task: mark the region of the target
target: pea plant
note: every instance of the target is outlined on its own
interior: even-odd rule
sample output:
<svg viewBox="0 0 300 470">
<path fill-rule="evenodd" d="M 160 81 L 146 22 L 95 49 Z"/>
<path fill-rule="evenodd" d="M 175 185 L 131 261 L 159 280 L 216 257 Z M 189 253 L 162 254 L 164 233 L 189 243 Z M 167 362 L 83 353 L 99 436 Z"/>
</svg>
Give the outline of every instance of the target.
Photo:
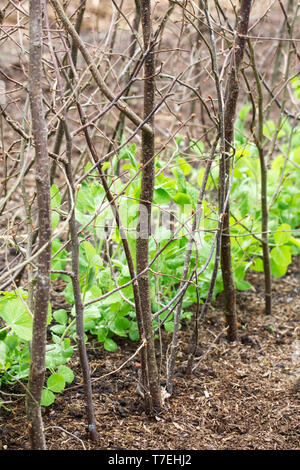
<svg viewBox="0 0 300 470">
<path fill-rule="evenodd" d="M 225 9 L 218 0 L 153 2 L 146 0 L 126 2 L 104 1 L 111 18 L 109 28 L 98 31 L 99 17 L 93 26 L 87 18 L 88 1 L 30 0 L 17 6 L 8 0 L 0 9 L 0 48 L 14 50 L 11 69 L 0 66 L 0 135 L 2 166 L 0 210 L 1 215 L 0 328 L 0 387 L 12 387 L 21 381 L 25 388 L 28 431 L 32 449 L 47 449 L 40 407 L 48 407 L 75 379 L 74 358 L 79 356 L 89 436 L 94 441 L 98 440 L 88 348 L 93 341 L 107 354 L 115 353 L 125 337 L 136 343 L 141 369 L 137 380 L 145 411 L 150 417 L 163 411 L 164 400 L 172 395 L 180 329 L 184 326 L 190 334 L 189 355 L 186 368 L 187 378 L 192 374 L 198 330 L 212 301 L 223 291 L 223 308 L 228 342 L 238 341 L 236 292 L 250 290 L 249 271 L 262 272 L 265 292 L 264 315 L 272 314 L 272 279 L 283 277 L 300 249 L 299 227 L 300 213 L 300 178 L 299 55 L 295 41 L 298 2 L 274 2 L 267 8 L 247 0 Z M 281 14 L 282 26 L 271 37 L 263 35 L 261 26 Z M 162 368 L 156 357 L 162 347 L 162 336 L 167 339 L 167 358 Z M 56 303 L 58 292 L 63 299 L 63 306 Z M 274 68 L 266 67 L 270 59 Z"/>
</svg>

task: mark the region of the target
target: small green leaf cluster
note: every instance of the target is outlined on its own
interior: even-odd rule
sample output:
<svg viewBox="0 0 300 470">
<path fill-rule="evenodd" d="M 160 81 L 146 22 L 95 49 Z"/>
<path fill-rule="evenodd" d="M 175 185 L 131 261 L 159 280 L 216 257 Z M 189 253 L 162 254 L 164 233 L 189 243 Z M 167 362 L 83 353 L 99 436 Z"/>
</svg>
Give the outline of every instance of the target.
<svg viewBox="0 0 300 470">
<path fill-rule="evenodd" d="M 32 333 L 33 315 L 28 305 L 28 292 L 21 290 L 14 292 L 1 292 L 0 305 L 0 318 L 4 321 L 4 325 L 0 330 L 0 388 L 2 383 L 10 384 L 14 384 L 18 381 L 27 379 L 29 375 L 30 357 L 30 351 L 29 344 L 32 338 Z M 46 346 L 46 369 L 52 371 L 58 368 L 61 374 L 64 372 L 65 381 L 71 381 L 72 371 L 65 364 L 69 361 L 73 354 L 73 347 L 70 343 L 70 338 L 65 338 L 52 334 L 53 343 Z M 49 303 L 48 324 L 50 326 L 52 319 L 51 305 Z M 54 312 L 55 319 L 58 319 L 58 313 Z M 47 400 L 45 399 L 42 404 L 46 406 Z M 48 387 L 51 392 L 55 391 Z"/>
<path fill-rule="evenodd" d="M 74 375 L 73 371 L 69 367 L 64 365 L 60 365 L 56 372 L 51 373 L 47 380 L 47 386 L 43 389 L 42 393 L 41 404 L 43 406 L 50 406 L 55 400 L 55 393 L 59 393 L 63 392 L 67 383 L 71 383 L 74 379 Z"/>
</svg>

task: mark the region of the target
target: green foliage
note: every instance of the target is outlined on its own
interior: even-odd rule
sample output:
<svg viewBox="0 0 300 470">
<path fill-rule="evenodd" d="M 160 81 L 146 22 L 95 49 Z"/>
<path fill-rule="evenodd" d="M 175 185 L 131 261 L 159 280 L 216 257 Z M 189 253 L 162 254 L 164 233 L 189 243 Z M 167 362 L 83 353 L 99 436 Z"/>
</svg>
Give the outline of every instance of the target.
<svg viewBox="0 0 300 470">
<path fill-rule="evenodd" d="M 32 340 L 32 328 L 33 318 L 27 303 L 28 296 L 27 292 L 20 290 L 16 292 L 1 292 L 2 296 L 0 300 L 0 317 L 5 323 L 5 327 L 0 330 L 0 387 L 2 383 L 13 384 L 22 379 L 27 379 L 29 374 L 30 358 L 29 342 Z M 65 364 L 72 358 L 73 350 L 69 338 L 62 338 L 52 334 L 53 344 L 48 344 L 46 348 L 46 368 L 52 371 L 58 367 L 61 375 L 64 371 L 65 381 L 72 381 L 72 371 Z M 51 401 L 49 397 L 56 398 L 50 394 L 54 391 L 48 386 L 48 391 L 44 393 L 43 404 Z M 53 318 L 58 321 L 62 318 L 62 312 L 56 311 Z M 52 320 L 51 306 L 49 303 L 48 326 Z"/>
<path fill-rule="evenodd" d="M 191 227 L 191 211 L 196 208 L 199 189 L 203 178 L 204 168 L 194 168 L 178 149 L 173 166 L 167 169 L 158 158 L 155 163 L 157 174 L 155 181 L 153 216 L 155 223 L 149 247 L 151 260 L 159 250 L 165 248 L 152 266 L 153 272 L 149 272 L 152 298 L 152 308 L 154 315 L 161 307 L 157 298 L 164 299 L 164 304 L 175 295 L 182 275 L 189 231 Z M 256 148 L 247 138 L 247 119 L 252 106 L 247 104 L 242 108 L 236 123 L 236 143 L 234 176 L 231 198 L 231 209 L 232 259 L 236 288 L 244 291 L 252 286 L 244 279 L 248 270 L 263 270 L 261 255 L 261 242 L 250 233 L 261 233 L 260 187 L 260 165 Z M 76 219 L 82 226 L 97 213 L 96 221 L 85 228 L 80 246 L 80 284 L 84 301 L 96 299 L 116 287 L 114 277 L 121 286 L 130 280 L 126 259 L 117 228 L 111 234 L 111 242 L 115 246 L 110 265 L 103 261 L 104 239 L 104 226 L 107 221 L 113 222 L 113 214 L 107 204 L 102 211 L 97 211 L 105 199 L 104 189 L 92 177 L 83 183 L 76 200 Z M 299 194 L 296 184 L 299 172 L 287 166 L 286 176 L 270 210 L 270 228 L 274 234 L 270 238 L 272 275 L 280 277 L 285 274 L 292 257 L 298 250 L 300 243 L 292 234 L 299 220 Z M 115 351 L 118 347 L 114 338 L 118 336 L 137 340 L 139 336 L 133 305 L 134 300 L 132 286 L 121 290 L 122 295 L 117 292 L 87 307 L 84 314 L 86 334 L 95 335 L 107 351 Z M 210 252 L 214 231 L 217 226 L 218 209 L 214 194 L 218 181 L 218 160 L 216 159 L 209 175 L 206 198 L 203 202 L 200 236 L 196 239 L 200 248 L 197 252 L 193 246 L 190 265 L 195 265 L 197 258 L 199 268 L 205 263 Z M 121 179 L 115 179 L 111 189 L 116 194 L 123 190 L 119 199 L 119 211 L 123 224 L 128 230 L 128 238 L 135 261 L 135 243 L 140 181 L 138 176 L 124 191 Z M 281 154 L 273 159 L 269 174 L 268 196 L 270 201 L 279 182 L 285 158 Z M 123 148 L 118 156 L 130 178 L 138 168 L 135 146 Z M 276 135 L 284 148 L 289 129 L 286 123 L 277 133 L 274 122 L 268 121 L 263 129 L 266 143 Z M 209 288 L 214 261 L 214 257 L 198 281 L 200 299 L 205 299 Z M 184 299 L 182 320 L 190 318 L 184 311 L 197 300 L 196 286 L 190 285 Z M 175 230 L 189 218 L 183 229 L 177 230 L 176 237 L 164 221 L 164 210 L 169 211 L 171 206 L 174 214 Z M 190 151 L 200 158 L 205 157 L 205 145 L 200 141 L 191 141 Z M 64 291 L 66 300 L 73 306 L 74 302 L 71 282 L 69 280 Z M 220 271 L 217 277 L 214 296 L 223 289 Z M 163 325 L 168 332 L 173 330 L 173 314 Z M 295 161 L 300 160 L 300 153 L 294 145 L 290 155 Z M 61 322 L 53 328 L 61 334 L 64 327 Z M 163 313 L 159 321 L 163 322 L 167 313 Z M 118 160 L 113 160 L 111 166 L 115 166 Z M 68 332 L 72 337 L 73 331 L 70 327 Z M 179 149 L 181 139 L 176 142 Z M 164 274 L 156 277 L 155 272 Z"/>
<path fill-rule="evenodd" d="M 152 265 L 149 274 L 153 315 L 157 312 L 175 296 L 182 277 L 187 245 L 192 224 L 191 214 L 196 207 L 205 169 L 201 162 L 207 157 L 204 143 L 200 141 L 190 141 L 190 152 L 198 158 L 200 163 L 195 167 L 191 165 L 187 157 L 181 154 L 179 137 L 172 166 L 165 166 L 162 160 L 156 158 L 155 165 L 156 173 L 153 204 L 153 228 L 149 243 L 149 255 L 152 260 L 160 249 L 160 254 Z M 106 200 L 104 189 L 95 178 L 97 174 L 94 170 L 76 193 L 75 217 L 80 227 L 79 270 L 80 285 L 83 301 L 92 301 L 115 289 L 116 284 L 121 286 L 131 281 L 125 255 L 117 228 L 105 229 L 114 225 L 114 216 Z M 238 290 L 247 290 L 252 286 L 245 279 L 248 270 L 263 271 L 262 250 L 259 238 L 261 229 L 260 188 L 260 165 L 256 147 L 247 136 L 247 121 L 251 106 L 247 103 L 241 110 L 235 126 L 235 161 L 231 194 L 231 209 L 232 261 L 235 285 Z M 274 137 L 280 141 L 282 153 L 275 155 L 269 163 L 268 176 L 268 205 L 272 202 L 269 212 L 271 270 L 273 276 L 280 277 L 286 273 L 294 255 L 300 252 L 300 240 L 292 233 L 299 228 L 300 212 L 300 128 L 293 129 L 290 147 L 287 142 L 292 131 L 286 122 L 278 132 L 274 122 L 268 120 L 263 129 L 266 147 Z M 0 330 L 0 355 L 1 381 L 11 383 L 28 377 L 29 367 L 29 343 L 32 333 L 32 314 L 27 306 L 28 294 L 20 290 L 16 292 L 1 292 L 0 305 L 0 317 L 5 324 Z M 48 376 L 41 403 L 46 407 L 52 404 L 57 393 L 61 393 L 74 378 L 73 372 L 66 364 L 70 361 L 76 341 L 75 312 L 73 289 L 70 277 L 65 274 L 52 273 L 52 279 L 62 278 L 66 284 L 63 293 L 69 309 L 49 310 L 48 324 L 52 339 L 46 347 L 46 365 Z M 115 352 L 118 347 L 118 338 L 128 338 L 133 341 L 140 339 L 134 306 L 133 288 L 129 285 L 121 290 L 88 305 L 84 310 L 84 325 L 86 342 L 91 334 L 108 352 Z M 103 168 L 110 175 L 120 163 L 132 183 L 124 188 L 122 178 L 115 178 L 111 183 L 111 191 L 115 194 L 121 193 L 117 200 L 119 213 L 127 234 L 134 261 L 140 185 L 140 175 L 134 178 L 139 167 L 135 145 L 124 147 L 116 157 Z M 207 184 L 207 191 L 202 206 L 200 230 L 196 235 L 197 250 L 193 244 L 189 274 L 197 263 L 198 271 L 208 259 L 218 218 L 217 192 L 219 165 L 217 156 L 211 169 Z M 188 322 L 193 314 L 190 308 L 200 297 L 200 303 L 206 298 L 210 284 L 214 261 L 213 256 L 206 269 L 198 279 L 198 293 L 195 285 L 191 284 L 185 294 L 180 322 Z M 69 269 L 71 257 L 60 238 L 54 238 L 52 246 L 52 270 L 63 271 Z M 51 191 L 52 225 L 54 231 L 63 225 L 60 189 L 54 184 Z M 162 321 L 167 332 L 173 332 L 175 318 L 166 311 L 154 320 L 154 329 Z M 214 293 L 214 297 L 223 289 L 221 272 L 218 272 Z M 292 85 L 297 96 L 300 80 L 294 78 Z M 172 211 L 174 226 L 170 225 L 169 212 Z M 110 250 L 110 262 L 107 261 L 106 251 Z M 87 164 L 85 172 L 91 167 Z"/>
<path fill-rule="evenodd" d="M 41 406 L 50 406 L 55 400 L 55 393 L 61 393 L 65 389 L 66 383 L 71 383 L 74 379 L 74 375 L 72 370 L 68 367 L 64 365 L 58 366 L 57 372 L 53 372 L 47 379 L 47 386 L 43 389 L 41 401 Z"/>
<path fill-rule="evenodd" d="M 21 339 L 29 341 L 32 339 L 32 328 L 33 318 L 29 308 L 27 305 L 26 301 L 28 297 L 26 292 L 20 291 L 16 292 L 1 292 L 2 297 L 0 299 L 0 316 L 6 323 L 6 328 L 12 331 Z M 48 324 L 51 320 L 51 305 L 49 304 Z"/>
<path fill-rule="evenodd" d="M 294 94 L 296 98 L 300 100 L 300 79 L 297 77 L 293 77 L 295 78 L 291 79 L 291 83 L 294 90 Z"/>
</svg>

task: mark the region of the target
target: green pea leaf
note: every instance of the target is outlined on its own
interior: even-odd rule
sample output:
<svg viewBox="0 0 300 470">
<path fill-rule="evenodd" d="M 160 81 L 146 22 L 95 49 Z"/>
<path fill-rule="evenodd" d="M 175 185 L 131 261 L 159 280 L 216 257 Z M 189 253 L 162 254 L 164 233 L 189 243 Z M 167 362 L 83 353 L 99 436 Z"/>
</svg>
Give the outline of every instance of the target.
<svg viewBox="0 0 300 470">
<path fill-rule="evenodd" d="M 53 314 L 54 319 L 59 323 L 62 325 L 66 325 L 68 318 L 67 311 L 64 309 L 58 309 L 60 310 L 56 310 Z"/>
<path fill-rule="evenodd" d="M 179 157 L 178 160 L 179 167 L 181 170 L 184 176 L 186 176 L 190 174 L 192 170 L 192 166 L 188 163 L 187 163 L 185 159 L 181 157 Z"/>
<path fill-rule="evenodd" d="M 253 261 L 252 266 L 251 264 L 251 269 L 255 271 L 263 272 L 264 270 L 263 262 L 261 258 L 255 258 Z"/>
<path fill-rule="evenodd" d="M 176 178 L 177 182 L 178 190 L 179 192 L 186 193 L 186 181 L 185 177 L 183 173 L 179 167 L 175 167 L 173 170 L 173 173 Z"/>
<path fill-rule="evenodd" d="M 95 279 L 96 271 L 95 267 L 91 267 L 93 268 L 89 269 L 88 274 L 86 280 L 86 289 L 88 290 L 94 285 Z"/>
<path fill-rule="evenodd" d="M 129 333 L 129 337 L 131 340 L 132 341 L 138 341 L 139 339 L 139 332 L 138 328 L 137 323 L 132 321 L 130 325 Z"/>
<path fill-rule="evenodd" d="M 50 406 L 55 400 L 55 396 L 53 393 L 53 392 L 46 388 L 44 388 L 42 392 L 41 403 L 42 406 Z"/>
<path fill-rule="evenodd" d="M 118 347 L 115 341 L 110 338 L 106 338 L 104 342 L 104 349 L 110 352 L 112 352 L 116 351 Z"/>
<path fill-rule="evenodd" d="M 59 207 L 61 204 L 61 197 L 59 191 L 59 189 L 57 185 L 53 184 L 50 189 L 51 204 L 51 208 L 53 209 Z"/>
<path fill-rule="evenodd" d="M 118 330 L 125 330 L 129 329 L 130 325 L 130 324 L 129 320 L 125 317 L 117 317 L 115 321 L 115 328 Z"/>
<path fill-rule="evenodd" d="M 96 251 L 95 247 L 89 242 L 88 241 L 84 241 L 82 244 L 84 248 L 85 252 L 86 255 L 89 262 L 91 262 L 91 261 L 96 254 L 97 254 Z"/>
<path fill-rule="evenodd" d="M 162 205 L 165 204 L 169 204 L 171 198 L 170 197 L 170 196 L 166 190 L 162 188 L 158 188 L 154 190 L 154 195 L 153 200 L 154 204 Z"/>
<path fill-rule="evenodd" d="M 271 273 L 276 277 L 281 277 L 286 274 L 287 268 L 288 266 L 291 262 L 291 247 L 286 245 L 282 246 L 277 246 L 271 250 L 270 255 Z"/>
<path fill-rule="evenodd" d="M 173 196 L 172 198 L 176 204 L 178 204 L 182 206 L 186 205 L 190 205 L 192 204 L 191 199 L 189 195 L 185 193 L 180 192 Z"/>
<path fill-rule="evenodd" d="M 63 365 L 60 365 L 58 369 L 58 374 L 62 376 L 64 378 L 65 382 L 70 383 L 74 380 L 74 374 L 72 370 L 72 369 L 67 366 Z"/>
<path fill-rule="evenodd" d="M 173 332 L 174 328 L 174 321 L 168 321 L 170 322 L 166 322 L 164 325 L 165 330 L 168 332 Z"/>
<path fill-rule="evenodd" d="M 300 240 L 296 238 L 291 236 L 290 241 L 290 242 L 294 244 L 295 246 L 300 247 Z"/>
<path fill-rule="evenodd" d="M 11 298 L 6 302 L 1 305 L 0 311 L 0 315 L 8 325 L 21 339 L 25 340 L 30 341 L 32 337 L 32 317 L 26 307 L 26 299 L 15 298 Z"/>
<path fill-rule="evenodd" d="M 60 220 L 60 217 L 58 213 L 53 211 L 52 211 L 51 215 L 52 229 L 53 231 L 56 228 Z"/>
<path fill-rule="evenodd" d="M 104 342 L 106 340 L 108 332 L 108 328 L 105 327 L 101 325 L 100 326 L 97 330 L 97 337 L 99 342 Z"/>
<path fill-rule="evenodd" d="M 249 290 L 251 288 L 251 284 L 245 280 L 237 279 L 235 280 L 235 284 L 238 290 L 242 291 Z"/>
<path fill-rule="evenodd" d="M 50 328 L 52 332 L 58 335 L 62 335 L 64 332 L 66 328 L 66 326 L 65 325 L 57 324 L 52 326 L 50 327 L 52 328 Z"/>
<path fill-rule="evenodd" d="M 291 238 L 291 227 L 289 224 L 285 223 L 279 226 L 277 230 L 279 230 L 274 233 L 274 238 L 275 242 L 277 245 L 281 245 L 285 244 L 289 242 Z"/>
<path fill-rule="evenodd" d="M 61 374 L 55 373 L 53 374 L 51 374 L 47 381 L 47 388 L 53 392 L 60 393 L 65 387 L 65 379 Z"/>
<path fill-rule="evenodd" d="M 283 266 L 288 266 L 291 262 L 291 250 L 290 246 L 277 246 L 271 250 L 270 255 L 272 259 L 276 262 L 276 264 Z"/>
</svg>

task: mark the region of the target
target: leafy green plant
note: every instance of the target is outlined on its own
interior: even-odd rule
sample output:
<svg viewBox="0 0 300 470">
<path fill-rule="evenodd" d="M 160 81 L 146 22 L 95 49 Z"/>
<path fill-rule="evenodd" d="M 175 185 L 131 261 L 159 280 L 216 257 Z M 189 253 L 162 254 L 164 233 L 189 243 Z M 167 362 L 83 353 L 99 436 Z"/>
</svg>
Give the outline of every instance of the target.
<svg viewBox="0 0 300 470">
<path fill-rule="evenodd" d="M 153 205 L 153 228 L 150 240 L 150 258 L 154 258 L 158 250 L 162 250 L 161 255 L 157 257 L 149 273 L 153 315 L 173 298 L 177 291 L 182 275 L 191 221 L 190 215 L 197 205 L 198 192 L 203 179 L 204 169 L 192 166 L 186 157 L 179 153 L 181 138 L 177 139 L 177 151 L 171 167 L 165 167 L 161 159 L 156 158 L 155 166 L 157 175 L 155 181 Z M 106 201 L 104 189 L 95 180 L 96 172 L 92 172 L 89 178 L 83 182 L 77 192 L 75 209 L 76 219 L 80 227 L 79 272 L 81 293 L 84 302 L 92 301 L 112 290 L 129 282 L 130 276 L 118 229 L 113 226 L 113 213 Z M 263 271 L 260 236 L 261 222 L 260 204 L 259 159 L 256 148 L 247 134 L 247 118 L 251 108 L 247 103 L 242 109 L 236 122 L 235 143 L 235 162 L 231 195 L 231 212 L 232 260 L 236 289 L 247 290 L 252 286 L 245 279 L 248 270 Z M 300 176 L 300 127 L 294 129 L 289 145 L 287 141 L 291 129 L 286 123 L 277 135 L 282 151 L 270 161 L 268 184 L 271 270 L 273 276 L 280 277 L 285 274 L 293 258 L 300 250 L 300 240 L 292 233 L 300 226 L 300 192 L 298 183 Z M 41 403 L 46 407 L 54 402 L 55 394 L 62 392 L 73 379 L 73 373 L 67 365 L 73 354 L 76 337 L 74 296 L 70 276 L 64 273 L 70 265 L 70 256 L 62 238 L 55 237 L 52 244 L 52 271 L 52 280 L 62 278 L 66 284 L 63 293 L 71 309 L 49 310 L 48 325 L 52 340 L 48 344 L 46 350 L 46 367 L 49 372 Z M 1 372 L 0 383 L 11 383 L 28 378 L 30 356 L 29 347 L 32 331 L 32 315 L 27 303 L 28 293 L 20 289 L 15 292 L 1 292 L 0 303 L 0 364 Z M 86 339 L 92 334 L 108 352 L 114 352 L 118 347 L 117 337 L 137 341 L 139 336 L 134 306 L 133 289 L 130 285 L 97 302 L 86 305 L 84 312 L 84 324 Z M 119 164 L 133 182 L 124 189 L 121 177 L 112 183 L 113 193 L 123 192 L 119 199 L 119 212 L 128 234 L 128 240 L 135 262 L 135 251 L 138 199 L 140 191 L 140 177 L 133 178 L 139 168 L 135 145 L 123 149 L 104 169 L 108 172 Z M 201 233 L 198 239 L 198 249 L 192 248 L 190 270 L 197 264 L 199 270 L 208 258 L 217 224 L 218 210 L 215 191 L 218 183 L 218 165 L 214 162 L 208 179 L 206 196 L 202 206 Z M 60 189 L 54 184 L 51 189 L 52 213 L 52 228 L 59 231 L 65 215 L 62 210 Z M 181 321 L 189 321 L 193 314 L 189 308 L 199 300 L 195 286 L 191 284 L 185 293 Z M 206 298 L 210 285 L 214 263 L 213 258 L 198 280 L 198 292 L 201 303 Z M 154 320 L 154 329 L 163 321 L 166 332 L 172 332 L 174 327 L 173 316 L 166 311 Z M 200 141 L 190 141 L 190 151 L 200 158 L 205 154 L 205 145 Z M 264 130 L 266 145 L 274 135 L 275 129 L 273 121 L 267 121 Z M 218 272 L 214 293 L 215 297 L 223 288 L 221 276 Z M 173 214 L 173 228 L 169 224 L 169 212 Z M 297 94 L 298 82 L 294 81 L 293 85 Z M 85 172 L 91 167 L 87 164 Z"/>
<path fill-rule="evenodd" d="M 152 310 L 154 314 L 174 295 L 181 278 L 191 222 L 185 224 L 172 241 L 173 231 L 164 224 L 163 214 L 172 208 L 176 222 L 175 229 L 189 217 L 196 204 L 204 172 L 203 168 L 194 168 L 177 149 L 173 166 L 165 168 L 161 160 L 156 159 L 156 169 L 157 175 L 155 180 L 153 216 L 155 222 L 150 241 L 150 256 L 154 257 L 159 249 L 167 245 L 153 265 L 150 274 L 152 301 Z M 238 290 L 247 290 L 252 286 L 245 279 L 248 269 L 262 271 L 261 244 L 259 237 L 261 227 L 259 167 L 259 159 L 256 147 L 247 136 L 247 119 L 251 106 L 247 103 L 242 109 L 236 122 L 235 145 L 235 164 L 231 200 L 231 211 L 232 259 L 235 284 Z M 116 228 L 110 231 L 110 240 L 112 251 L 110 264 L 102 259 L 105 248 L 105 224 L 112 224 L 113 215 L 109 206 L 105 202 L 104 189 L 94 181 L 95 172 L 90 178 L 83 182 L 78 192 L 76 202 L 76 220 L 85 228 L 81 235 L 79 259 L 81 292 L 84 301 L 91 301 L 115 288 L 116 282 L 121 286 L 130 280 L 126 259 L 121 246 L 120 236 Z M 299 193 L 296 183 L 299 170 L 288 163 L 281 187 L 270 209 L 270 228 L 275 235 L 271 238 L 271 266 L 273 276 L 281 276 L 285 274 L 293 255 L 298 252 L 300 243 L 292 234 L 299 220 Z M 133 292 L 131 286 L 85 308 L 85 332 L 96 336 L 107 351 L 117 350 L 116 336 L 138 340 L 138 332 L 133 303 Z M 202 266 L 209 254 L 214 231 L 217 226 L 217 209 L 215 192 L 218 182 L 218 164 L 213 164 L 207 186 L 207 195 L 203 203 L 202 234 L 199 243 L 201 250 L 192 250 L 191 267 L 198 261 L 198 268 Z M 140 178 L 135 178 L 124 190 L 121 179 L 116 179 L 112 186 L 114 193 L 122 192 L 119 201 L 119 212 L 124 224 L 128 229 L 128 239 L 135 260 L 135 229 L 137 222 L 137 200 L 140 190 Z M 129 178 L 134 176 L 139 166 L 135 155 L 136 146 L 122 148 L 118 160 L 116 156 L 105 169 L 114 168 L 120 161 Z M 271 163 L 268 192 L 270 201 L 280 181 L 285 157 L 278 155 Z M 205 299 L 209 288 L 214 263 L 212 259 L 198 281 L 200 299 Z M 191 317 L 190 313 L 185 313 L 192 304 L 197 302 L 196 286 L 191 285 L 187 290 L 183 303 L 182 319 Z M 295 130 L 290 158 L 298 165 L 300 158 L 299 130 Z M 191 141 L 190 150 L 200 157 L 205 153 L 205 145 L 200 141 Z M 65 269 L 68 253 L 61 252 L 53 262 L 57 269 Z M 268 121 L 264 128 L 266 142 L 273 137 L 275 130 L 273 121 Z M 67 302 L 74 306 L 72 285 L 69 279 L 64 292 Z M 285 150 L 289 128 L 286 124 L 277 135 Z M 221 276 L 219 272 L 214 291 L 214 297 L 223 289 Z M 173 330 L 173 313 L 163 323 L 168 332 Z M 62 334 L 67 325 L 60 321 L 51 330 Z M 56 211 L 60 201 L 57 195 L 57 188 L 53 188 Z M 68 333 L 75 338 L 75 329 L 72 325 L 68 327 Z M 159 320 L 164 321 L 167 313 L 163 313 Z M 177 143 L 179 149 L 182 138 L 178 138 Z M 156 329 L 158 319 L 153 325 Z"/>
<path fill-rule="evenodd" d="M 50 406 L 55 400 L 55 393 L 61 393 L 65 389 L 66 383 L 71 383 L 74 379 L 74 374 L 71 368 L 64 365 L 60 365 L 57 369 L 57 372 L 52 372 L 50 376 L 48 377 L 47 382 L 47 386 L 43 388 L 41 403 L 42 406 Z"/>
<path fill-rule="evenodd" d="M 32 314 L 27 304 L 28 295 L 26 291 L 20 290 L 16 292 L 1 292 L 2 296 L 0 300 L 0 317 L 6 324 L 0 329 L 0 373 L 1 371 L 0 383 L 14 384 L 17 381 L 27 379 L 29 374 L 30 358 L 30 353 L 29 344 L 32 338 L 32 325 L 33 321 Z M 73 347 L 70 342 L 70 338 L 65 338 L 52 334 L 53 343 L 46 346 L 46 368 L 53 372 L 58 366 L 58 373 L 64 377 L 65 382 L 69 382 L 73 380 L 74 376 L 70 368 L 64 365 L 69 361 L 73 354 Z M 48 325 L 50 325 L 52 318 L 51 307 L 49 304 Z M 55 312 L 54 314 L 56 321 L 59 317 L 59 313 Z M 60 390 L 53 390 L 48 385 L 49 392 L 58 391 Z M 43 398 L 43 405 L 46 406 L 47 400 Z M 52 395 L 48 392 L 48 402 Z"/>
</svg>

